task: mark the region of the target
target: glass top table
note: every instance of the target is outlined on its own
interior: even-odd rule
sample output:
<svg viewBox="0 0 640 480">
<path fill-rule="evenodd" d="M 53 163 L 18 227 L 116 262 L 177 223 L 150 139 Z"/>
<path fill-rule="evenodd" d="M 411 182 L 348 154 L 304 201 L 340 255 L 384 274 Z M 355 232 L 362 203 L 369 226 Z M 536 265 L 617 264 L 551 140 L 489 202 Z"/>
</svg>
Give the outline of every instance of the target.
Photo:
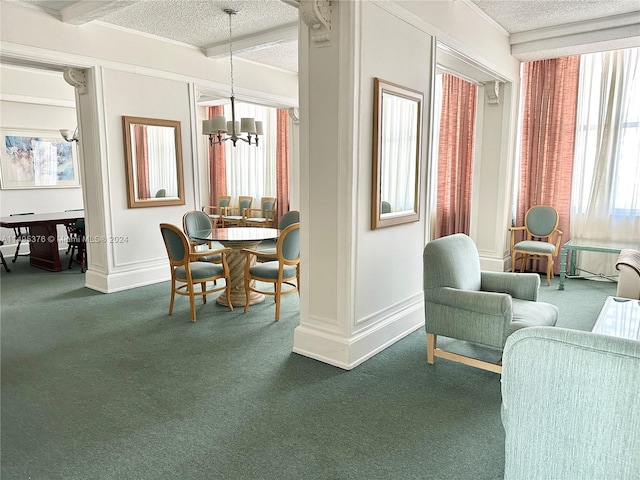
<svg viewBox="0 0 640 480">
<path fill-rule="evenodd" d="M 258 243 L 264 240 L 273 240 L 278 238 L 280 231 L 275 228 L 245 227 L 231 227 L 227 228 L 217 228 L 201 231 L 197 231 L 189 236 L 195 240 L 208 241 L 210 240 L 219 242 L 226 246 L 225 243 L 233 242 L 248 243 Z M 240 248 L 251 248 L 244 246 Z"/>
<path fill-rule="evenodd" d="M 604 304 L 591 332 L 607 335 L 630 339 L 640 341 L 640 300 L 609 296 L 606 300 Z"/>
<path fill-rule="evenodd" d="M 229 269 L 231 290 L 230 297 L 233 306 L 243 306 L 247 303 L 244 282 L 244 272 L 247 255 L 242 252 L 243 249 L 255 249 L 263 240 L 276 240 L 280 234 L 279 229 L 273 228 L 247 227 L 230 227 L 228 228 L 216 228 L 209 230 L 197 231 L 190 235 L 191 239 L 202 241 L 217 241 L 225 247 L 232 248 L 226 257 Z M 264 301 L 264 295 L 251 290 L 249 298 L 249 306 Z M 225 295 L 220 295 L 216 300 L 218 304 L 227 306 L 227 301 Z M 252 266 L 256 261 L 256 256 L 250 256 Z"/>
<path fill-rule="evenodd" d="M 578 250 L 615 254 L 619 254 L 622 249 L 640 249 L 640 244 L 632 242 L 609 242 L 605 240 L 575 239 L 571 239 L 562 246 L 561 251 L 560 276 L 559 290 L 564 290 L 565 281 L 567 276 L 576 276 L 576 272 L 581 270 L 576 264 Z M 589 272 L 582 270 L 594 277 L 607 278 L 612 279 L 605 275 Z M 569 253 L 569 269 L 567 272 L 567 256 Z"/>
</svg>

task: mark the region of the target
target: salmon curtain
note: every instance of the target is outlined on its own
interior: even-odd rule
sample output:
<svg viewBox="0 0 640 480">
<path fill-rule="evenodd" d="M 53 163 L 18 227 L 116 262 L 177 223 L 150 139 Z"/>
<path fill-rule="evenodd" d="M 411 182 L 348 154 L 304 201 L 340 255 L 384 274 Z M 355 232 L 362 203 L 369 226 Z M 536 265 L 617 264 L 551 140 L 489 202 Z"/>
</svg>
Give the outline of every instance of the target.
<svg viewBox="0 0 640 480">
<path fill-rule="evenodd" d="M 144 125 L 134 125 L 135 155 L 137 191 L 138 199 L 147 199 L 151 198 L 149 175 L 148 146 L 146 126 Z"/>
<path fill-rule="evenodd" d="M 470 224 L 472 173 L 474 152 L 477 92 L 477 86 L 450 74 L 442 74 L 442 105 L 440 125 L 438 155 L 438 188 L 436 210 L 436 238 L 456 233 L 469 234 Z"/>
<path fill-rule="evenodd" d="M 222 195 L 226 195 L 226 178 L 225 145 L 209 145 L 208 165 L 209 167 L 210 205 L 218 206 L 218 197 Z M 215 116 L 224 116 L 224 106 L 207 106 L 207 120 Z"/>
<path fill-rule="evenodd" d="M 277 223 L 278 223 L 283 214 L 289 211 L 289 116 L 288 109 L 277 109 L 277 134 L 276 161 Z"/>
<path fill-rule="evenodd" d="M 569 240 L 571 196 L 579 70 L 579 55 L 562 58 L 528 62 L 523 65 L 523 118 L 521 138 L 519 185 L 516 212 L 515 225 L 524 225 L 524 218 L 528 209 L 536 205 L 551 205 L 559 212 L 559 229 L 563 232 L 562 243 Z M 546 272 L 546 260 L 531 260 L 530 270 L 540 272 Z M 555 266 L 556 274 L 559 270 L 560 263 L 558 260 Z"/>
</svg>

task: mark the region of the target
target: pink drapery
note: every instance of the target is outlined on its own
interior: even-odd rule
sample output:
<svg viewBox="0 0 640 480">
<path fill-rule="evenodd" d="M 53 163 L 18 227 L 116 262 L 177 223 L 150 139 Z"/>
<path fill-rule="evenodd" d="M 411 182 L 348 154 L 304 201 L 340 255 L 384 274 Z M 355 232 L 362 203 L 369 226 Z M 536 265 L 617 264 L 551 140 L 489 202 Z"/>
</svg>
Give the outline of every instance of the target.
<svg viewBox="0 0 640 480">
<path fill-rule="evenodd" d="M 523 117 L 519 185 L 516 212 L 515 225 L 523 225 L 525 215 L 528 209 L 536 205 L 551 205 L 559 212 L 559 228 L 563 233 L 562 242 L 570 240 L 570 211 L 577 101 L 579 65 L 579 56 L 529 62 L 523 65 Z M 546 260 L 533 260 L 532 271 L 546 272 Z M 555 265 L 556 274 L 560 268 L 559 261 Z"/>
<path fill-rule="evenodd" d="M 288 109 L 277 109 L 277 137 L 276 158 L 277 212 L 277 222 L 278 224 L 283 214 L 289 211 L 289 116 Z"/>
<path fill-rule="evenodd" d="M 138 199 L 147 199 L 151 198 L 149 179 L 148 145 L 146 126 L 136 124 L 134 127 L 135 153 L 137 191 Z"/>
<path fill-rule="evenodd" d="M 456 233 L 470 234 L 470 207 L 474 141 L 475 143 L 475 133 L 477 86 L 449 74 L 442 74 L 442 105 L 438 154 L 438 187 L 436 210 L 436 238 Z"/>
<path fill-rule="evenodd" d="M 209 145 L 209 169 L 210 205 L 217 206 L 219 196 L 226 195 L 226 174 L 225 149 L 224 145 Z M 224 116 L 224 105 L 207 107 L 207 119 L 210 119 L 214 116 Z"/>
</svg>

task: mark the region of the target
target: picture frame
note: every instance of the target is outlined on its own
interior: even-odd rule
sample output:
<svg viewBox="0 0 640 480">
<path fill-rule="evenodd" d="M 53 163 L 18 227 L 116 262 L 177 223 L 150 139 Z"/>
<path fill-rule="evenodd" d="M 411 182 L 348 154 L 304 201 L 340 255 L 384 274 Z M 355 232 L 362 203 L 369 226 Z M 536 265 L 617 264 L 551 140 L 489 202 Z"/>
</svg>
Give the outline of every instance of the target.
<svg viewBox="0 0 640 480">
<path fill-rule="evenodd" d="M 75 188 L 80 186 L 76 142 L 68 142 L 62 138 L 58 131 L 17 129 L 3 129 L 0 134 L 2 141 L 0 152 L 0 188 L 5 189 Z"/>
</svg>

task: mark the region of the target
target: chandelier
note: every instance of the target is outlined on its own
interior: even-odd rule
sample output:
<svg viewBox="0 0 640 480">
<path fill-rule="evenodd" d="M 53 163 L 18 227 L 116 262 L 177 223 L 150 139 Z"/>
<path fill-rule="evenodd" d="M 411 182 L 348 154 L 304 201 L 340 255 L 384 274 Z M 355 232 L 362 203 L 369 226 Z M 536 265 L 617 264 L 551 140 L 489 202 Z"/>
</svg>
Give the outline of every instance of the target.
<svg viewBox="0 0 640 480">
<path fill-rule="evenodd" d="M 209 136 L 210 145 L 222 145 L 223 141 L 231 140 L 234 147 L 239 139 L 251 145 L 258 146 L 259 135 L 263 135 L 263 123 L 252 118 L 243 117 L 240 122 L 236 121 L 235 112 L 234 80 L 233 73 L 232 36 L 232 18 L 237 12 L 232 9 L 224 9 L 224 11 L 229 17 L 229 46 L 231 90 L 231 121 L 227 121 L 224 116 L 215 116 L 208 120 L 203 120 L 202 125 L 202 133 Z M 241 136 L 242 133 L 247 133 L 246 138 Z M 223 134 L 228 134 L 223 137 Z"/>
</svg>

